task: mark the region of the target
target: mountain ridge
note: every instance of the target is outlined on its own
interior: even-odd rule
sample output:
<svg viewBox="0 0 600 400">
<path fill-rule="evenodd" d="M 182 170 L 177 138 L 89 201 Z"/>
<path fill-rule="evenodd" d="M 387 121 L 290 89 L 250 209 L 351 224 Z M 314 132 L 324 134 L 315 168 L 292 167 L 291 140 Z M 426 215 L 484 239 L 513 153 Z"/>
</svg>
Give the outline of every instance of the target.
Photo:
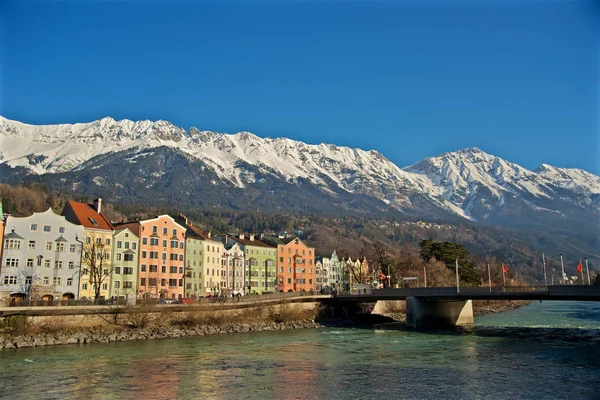
<svg viewBox="0 0 600 400">
<path fill-rule="evenodd" d="M 19 179 L 32 179 L 36 176 L 52 181 L 57 174 L 75 192 L 79 187 L 102 193 L 102 186 L 123 186 L 116 174 L 102 173 L 103 169 L 118 168 L 129 172 L 121 178 L 151 188 L 161 179 L 171 179 L 178 174 L 171 168 L 168 175 L 159 163 L 149 161 L 144 168 L 137 170 L 129 166 L 152 157 L 183 160 L 174 153 L 179 153 L 193 164 L 197 179 L 187 176 L 185 186 L 194 187 L 204 174 L 209 185 L 194 190 L 206 193 L 222 185 L 222 196 L 235 188 L 248 192 L 260 190 L 272 191 L 282 183 L 289 191 L 293 187 L 309 187 L 313 197 L 329 198 L 334 202 L 343 198 L 345 207 L 350 207 L 352 196 L 371 197 L 375 203 L 359 201 L 360 207 L 389 208 L 408 215 L 444 214 L 494 224 L 515 225 L 533 223 L 542 215 L 555 222 L 596 218 L 600 212 L 600 177 L 580 169 L 554 167 L 544 163 L 533 171 L 473 147 L 439 154 L 406 167 L 400 168 L 379 152 L 324 143 L 313 145 L 287 138 L 262 138 L 249 132 L 230 134 L 180 128 L 167 121 L 117 121 L 109 117 L 87 123 L 46 125 L 30 125 L 0 117 L 0 166 L 19 169 L 12 172 Z M 266 202 L 272 205 L 276 198 L 285 198 L 284 194 L 274 193 Z M 255 199 L 265 198 L 265 194 L 257 193 Z M 186 194 L 182 191 L 180 200 L 185 201 Z M 311 199 L 302 195 L 307 203 Z"/>
</svg>

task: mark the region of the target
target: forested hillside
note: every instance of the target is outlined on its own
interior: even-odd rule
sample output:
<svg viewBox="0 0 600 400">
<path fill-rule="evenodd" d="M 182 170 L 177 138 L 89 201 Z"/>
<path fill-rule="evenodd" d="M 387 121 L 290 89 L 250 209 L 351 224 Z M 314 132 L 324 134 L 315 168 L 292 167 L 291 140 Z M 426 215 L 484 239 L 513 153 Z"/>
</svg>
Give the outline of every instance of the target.
<svg viewBox="0 0 600 400">
<path fill-rule="evenodd" d="M 264 211 L 242 212 L 216 208 L 208 209 L 191 208 L 185 209 L 150 206 L 139 204 L 115 204 L 104 198 L 102 211 L 112 221 L 133 220 L 163 214 L 175 215 L 183 212 L 202 229 L 218 232 L 289 232 L 297 234 L 311 246 L 316 248 L 317 255 L 330 256 L 335 249 L 340 257 L 367 257 L 371 262 L 382 266 L 386 274 L 388 266 L 395 279 L 406 276 L 423 276 L 423 269 L 427 267 L 428 280 L 440 279 L 452 285 L 454 273 L 445 267 L 441 260 L 424 259 L 419 244 L 425 239 L 441 242 L 452 242 L 465 247 L 469 252 L 463 260 L 464 268 L 473 269 L 479 278 L 469 272 L 468 277 L 461 272 L 463 279 L 474 281 L 481 278 L 487 279 L 487 263 L 491 268 L 493 278 L 497 283 L 502 281 L 501 262 L 511 267 L 507 278 L 514 282 L 543 283 L 542 252 L 546 255 L 549 281 L 553 270 L 556 280 L 560 271 L 559 252 L 564 254 L 568 276 L 574 275 L 579 258 L 588 257 L 592 271 L 600 260 L 600 255 L 590 250 L 598 247 L 598 238 L 589 238 L 587 243 L 559 233 L 531 232 L 493 227 L 466 222 L 429 222 L 410 219 L 389 219 L 354 216 L 335 217 L 302 215 Z M 78 198 L 62 193 L 49 191 L 44 186 L 33 184 L 22 186 L 10 186 L 2 183 L 0 190 L 4 212 L 17 216 L 24 216 L 51 208 L 59 214 L 67 200 L 89 201 L 93 198 Z"/>
</svg>

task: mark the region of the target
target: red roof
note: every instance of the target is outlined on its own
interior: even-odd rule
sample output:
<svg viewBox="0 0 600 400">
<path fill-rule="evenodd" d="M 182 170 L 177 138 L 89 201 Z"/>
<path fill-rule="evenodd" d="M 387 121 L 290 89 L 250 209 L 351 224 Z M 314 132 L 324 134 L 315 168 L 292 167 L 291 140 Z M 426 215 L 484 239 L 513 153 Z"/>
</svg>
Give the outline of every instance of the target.
<svg viewBox="0 0 600 400">
<path fill-rule="evenodd" d="M 86 203 L 82 203 L 69 200 L 66 207 L 70 207 L 73 213 L 78 220 L 80 225 L 84 226 L 86 228 L 106 230 L 113 230 L 111 223 L 102 214 L 97 212 L 93 205 L 90 205 Z"/>
</svg>

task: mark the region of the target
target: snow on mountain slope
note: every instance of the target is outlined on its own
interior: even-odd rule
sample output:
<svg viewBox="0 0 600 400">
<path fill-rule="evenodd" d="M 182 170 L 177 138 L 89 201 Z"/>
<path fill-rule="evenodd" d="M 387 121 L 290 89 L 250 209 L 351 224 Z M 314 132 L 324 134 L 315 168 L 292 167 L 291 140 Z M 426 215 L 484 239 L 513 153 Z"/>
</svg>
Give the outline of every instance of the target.
<svg viewBox="0 0 600 400">
<path fill-rule="evenodd" d="M 586 194 L 600 194 L 600 177 L 583 170 L 574 168 L 560 168 L 551 166 L 547 164 L 543 164 L 534 171 L 544 177 L 560 185 L 561 187 L 573 190 L 579 193 Z"/>
<path fill-rule="evenodd" d="M 238 187 L 244 187 L 255 184 L 257 171 L 263 175 L 271 175 L 290 183 L 298 183 L 300 179 L 307 180 L 334 196 L 335 187 L 353 193 L 372 196 L 400 210 L 417 207 L 413 202 L 426 200 L 434 206 L 472 220 L 485 219 L 494 207 L 500 207 L 518 197 L 529 209 L 542 210 L 550 206 L 557 187 L 589 196 L 600 193 L 600 177 L 581 170 L 559 168 L 543 165 L 539 171 L 531 171 L 475 148 L 446 153 L 426 159 L 402 170 L 379 153 L 328 144 L 311 145 L 285 138 L 261 138 L 251 133 L 222 134 L 193 128 L 187 130 L 177 127 L 166 121 L 116 121 L 109 117 L 88 123 L 35 126 L 13 121 L 0 117 L 0 163 L 25 167 L 37 174 L 64 172 L 90 167 L 89 163 L 94 157 L 130 150 L 127 160 L 133 163 L 139 151 L 166 146 L 201 161 L 223 181 Z M 591 201 L 584 204 L 598 204 Z"/>
</svg>

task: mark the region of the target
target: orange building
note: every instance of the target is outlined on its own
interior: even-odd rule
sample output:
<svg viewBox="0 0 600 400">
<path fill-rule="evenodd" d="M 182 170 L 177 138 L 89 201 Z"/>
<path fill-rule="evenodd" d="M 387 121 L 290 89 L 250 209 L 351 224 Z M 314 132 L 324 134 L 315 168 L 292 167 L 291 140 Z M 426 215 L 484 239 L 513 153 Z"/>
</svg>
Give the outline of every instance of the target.
<svg viewBox="0 0 600 400">
<path fill-rule="evenodd" d="M 138 297 L 182 298 L 184 293 L 183 280 L 184 276 L 185 228 L 177 223 L 168 215 L 162 215 L 155 218 L 139 221 L 120 224 L 116 225 L 118 229 L 128 228 L 140 238 L 138 278 Z"/>
<path fill-rule="evenodd" d="M 277 246 L 277 272 L 278 290 L 286 292 L 292 291 L 295 292 L 315 290 L 315 249 L 307 246 L 303 241 L 296 237 L 284 238 L 264 235 L 262 239 L 264 242 Z"/>
</svg>

